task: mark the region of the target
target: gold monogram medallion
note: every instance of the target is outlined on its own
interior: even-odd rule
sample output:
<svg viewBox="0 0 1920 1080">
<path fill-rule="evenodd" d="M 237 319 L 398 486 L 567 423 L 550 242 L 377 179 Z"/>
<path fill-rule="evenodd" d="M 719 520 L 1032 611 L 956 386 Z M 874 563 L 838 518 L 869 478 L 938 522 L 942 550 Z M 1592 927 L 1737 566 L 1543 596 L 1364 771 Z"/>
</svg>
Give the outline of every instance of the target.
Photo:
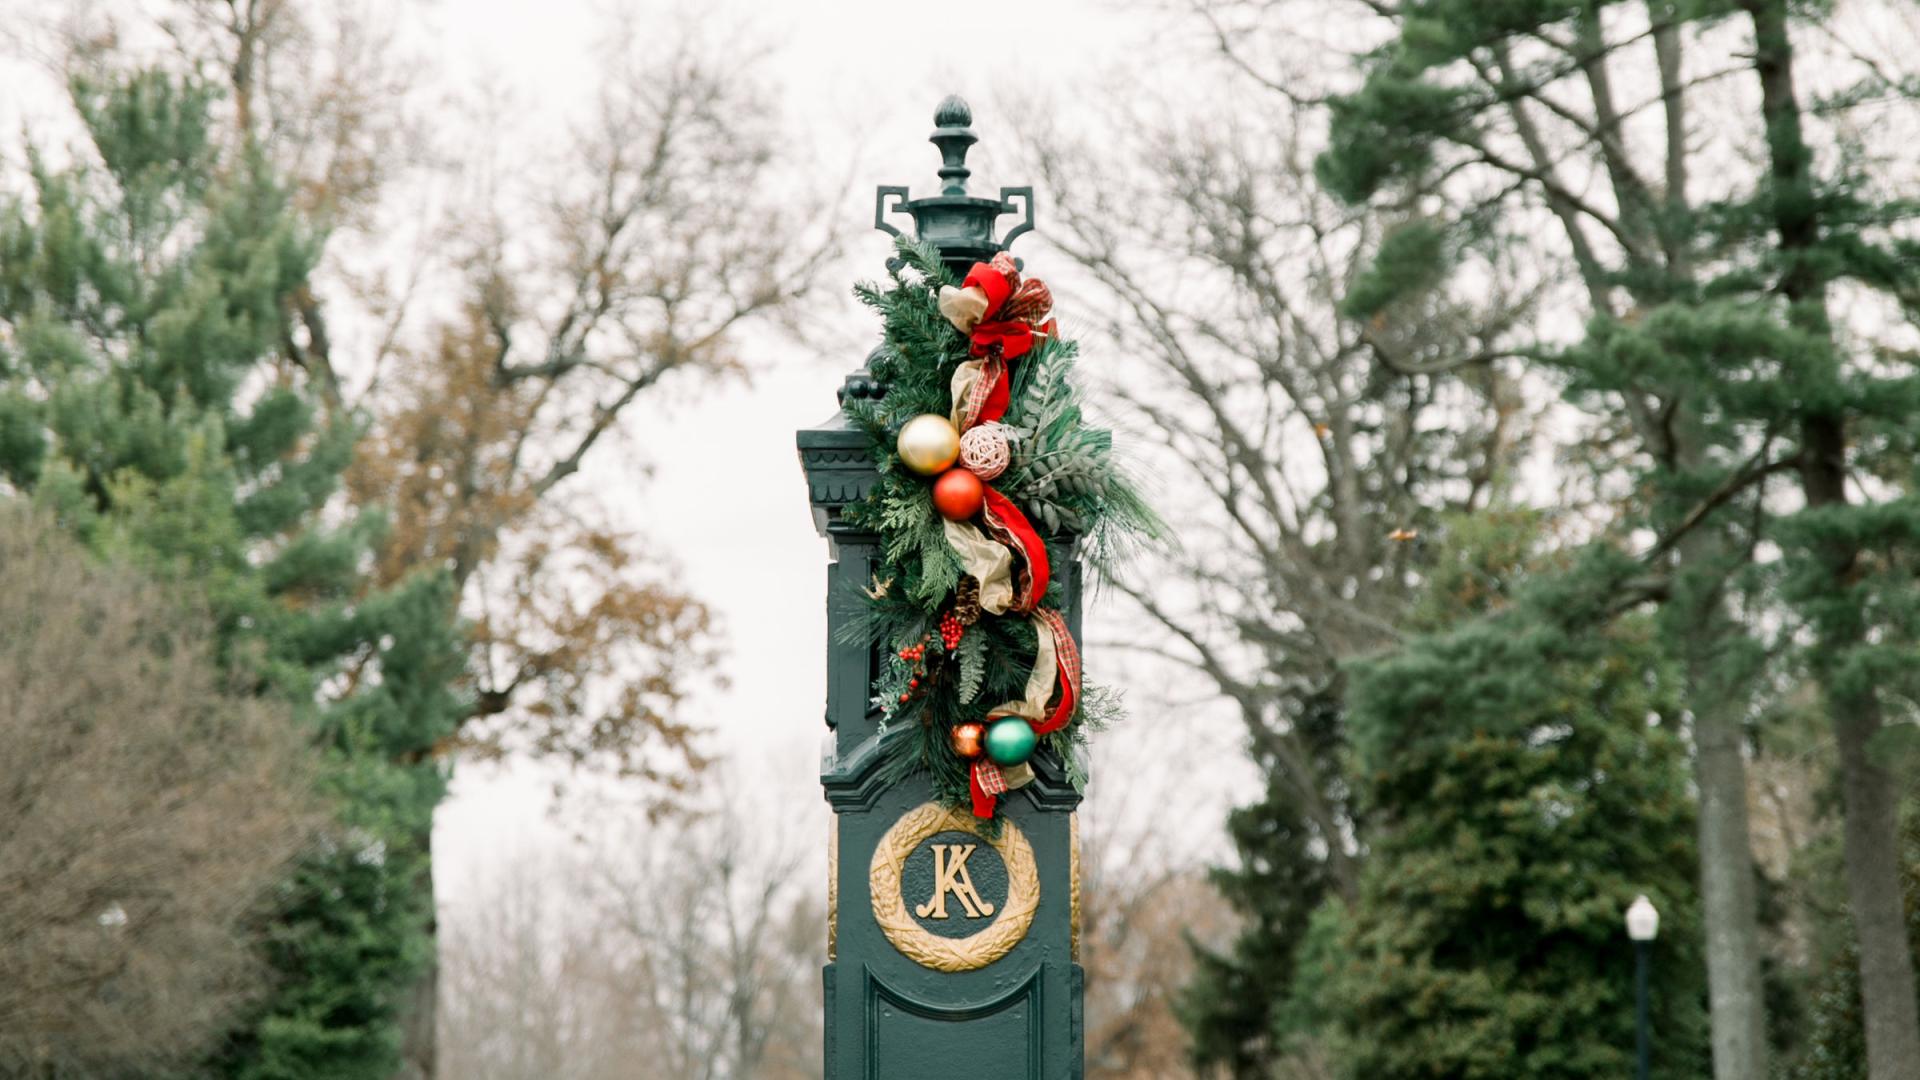
<svg viewBox="0 0 1920 1080">
<path fill-rule="evenodd" d="M 1036 861 L 1029 842 L 1011 820 L 1003 820 L 1000 836 L 989 841 L 969 814 L 928 802 L 900 817 L 879 842 L 870 865 L 870 891 L 875 918 L 890 942 L 904 955 L 922 966 L 949 973 L 980 969 L 1006 955 L 1028 933 L 1040 895 Z M 939 838 L 927 848 L 932 860 L 932 889 L 923 902 L 909 906 L 902 880 L 910 857 L 927 842 Z M 1005 897 L 997 903 L 982 894 L 969 864 L 989 847 L 1005 868 Z M 922 921 L 945 921 L 957 916 L 968 921 L 991 917 L 989 924 L 967 936 L 948 936 L 930 931 Z M 967 834 L 965 841 L 951 834 Z"/>
</svg>

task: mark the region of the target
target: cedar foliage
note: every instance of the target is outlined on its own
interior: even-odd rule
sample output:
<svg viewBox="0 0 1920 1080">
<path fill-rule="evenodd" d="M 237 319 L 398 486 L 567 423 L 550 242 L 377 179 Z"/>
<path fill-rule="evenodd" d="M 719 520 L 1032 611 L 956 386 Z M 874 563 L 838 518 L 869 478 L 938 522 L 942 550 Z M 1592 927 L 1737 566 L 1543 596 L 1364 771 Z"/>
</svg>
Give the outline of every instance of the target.
<svg viewBox="0 0 1920 1080">
<path fill-rule="evenodd" d="M 1662 911 L 1653 1012 L 1658 1024 L 1656 1076 L 1697 1077 L 1706 1066 L 1706 1023 L 1697 903 L 1692 883 L 1694 814 L 1672 668 L 1648 619 L 1626 619 L 1594 631 L 1591 609 L 1578 601 L 1582 559 L 1548 551 L 1543 515 L 1521 511 L 1493 511 L 1451 524 L 1400 647 L 1350 668 L 1349 729 L 1372 850 L 1353 901 L 1329 906 L 1292 956 L 1295 993 L 1318 1001 L 1291 1003 L 1278 1017 L 1322 1025 L 1340 1074 L 1355 1077 L 1586 1077 L 1629 1072 L 1633 1045 L 1632 952 L 1622 940 L 1620 914 L 1637 893 L 1650 894 Z"/>
<path fill-rule="evenodd" d="M 429 570 L 374 588 L 365 576 L 382 523 L 337 506 L 341 477 L 359 435 L 358 419 L 332 408 L 326 387 L 290 359 L 291 315 L 313 269 L 323 238 L 304 222 L 259 154 L 215 137 L 218 90 L 191 76 L 135 70 L 75 75 L 70 93 L 88 136 L 75 164 L 57 169 L 33 152 L 24 194 L 0 200 L 0 478 L 97 550 L 201 591 L 215 625 L 214 656 L 232 685 L 285 707 L 325 761 L 318 782 L 332 808 L 331 822 L 278 890 L 261 934 L 276 985 L 220 1047 L 209 1069 L 234 1077 L 386 1078 L 397 1064 L 399 990 L 426 959 L 431 898 L 414 889 L 424 854 L 417 842 L 445 785 L 425 753 L 451 729 L 461 657 L 447 578 Z"/>
</svg>

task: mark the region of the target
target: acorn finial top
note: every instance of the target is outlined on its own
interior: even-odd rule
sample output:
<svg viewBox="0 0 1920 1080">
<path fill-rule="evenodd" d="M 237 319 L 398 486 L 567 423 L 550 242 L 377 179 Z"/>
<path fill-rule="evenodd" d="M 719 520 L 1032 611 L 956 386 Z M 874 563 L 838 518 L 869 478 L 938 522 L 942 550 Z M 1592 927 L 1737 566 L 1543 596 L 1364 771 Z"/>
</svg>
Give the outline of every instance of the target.
<svg viewBox="0 0 1920 1080">
<path fill-rule="evenodd" d="M 942 182 L 942 195 L 961 196 L 966 195 L 966 183 L 971 171 L 964 165 L 968 150 L 977 138 L 970 128 L 972 113 L 967 103 L 957 95 L 949 95 L 936 106 L 934 117 L 936 128 L 929 140 L 939 148 L 944 163 L 938 172 Z"/>
<path fill-rule="evenodd" d="M 972 119 L 971 109 L 967 102 L 956 94 L 950 94 L 937 105 L 933 122 L 939 127 L 963 128 L 970 126 Z"/>
</svg>

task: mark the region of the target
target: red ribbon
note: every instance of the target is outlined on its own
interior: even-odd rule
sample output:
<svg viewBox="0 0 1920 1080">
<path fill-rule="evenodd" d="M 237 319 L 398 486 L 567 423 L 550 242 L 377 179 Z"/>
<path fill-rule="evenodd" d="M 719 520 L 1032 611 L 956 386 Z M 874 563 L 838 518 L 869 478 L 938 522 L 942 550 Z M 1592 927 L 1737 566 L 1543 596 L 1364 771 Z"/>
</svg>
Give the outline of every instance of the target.
<svg viewBox="0 0 1920 1080">
<path fill-rule="evenodd" d="M 1026 517 L 1013 502 L 988 485 L 984 490 L 983 521 L 991 535 L 1014 551 L 1024 561 L 1024 569 L 1017 573 L 1013 610 L 1027 612 L 1035 609 L 1046 594 L 1050 573 L 1048 557 L 1044 544 Z"/>
<path fill-rule="evenodd" d="M 1049 717 L 1042 723 L 1034 727 L 1035 733 L 1043 736 L 1061 728 L 1071 719 L 1076 706 L 1081 676 L 1081 662 L 1077 647 L 1063 617 L 1056 610 L 1040 609 L 1034 615 L 1046 624 L 1054 639 L 1059 700 Z"/>
<path fill-rule="evenodd" d="M 1021 281 L 1011 258 L 1002 252 L 990 263 L 973 263 L 962 286 L 979 288 L 987 298 L 987 306 L 981 321 L 971 333 L 970 353 L 977 358 L 997 354 L 1010 361 L 1031 351 L 1035 337 L 1035 326 L 1026 318 L 1006 318 L 999 321 L 989 321 L 999 314 L 1020 287 Z M 1021 310 L 1035 316 L 1044 314 L 1044 310 L 1028 311 L 1032 304 L 1022 301 Z M 1035 282 L 1028 285 L 1038 285 L 1037 296 L 1047 296 L 1045 286 Z M 1050 322 L 1041 332 L 1052 332 Z"/>
<path fill-rule="evenodd" d="M 1010 273 L 1013 261 L 1007 257 L 1004 270 L 994 265 L 976 262 L 970 268 L 962 287 L 979 287 L 986 296 L 988 303 L 984 318 L 995 314 L 1011 295 L 1017 285 L 1017 274 Z M 1000 261 L 1000 257 L 996 255 L 996 262 Z"/>
<path fill-rule="evenodd" d="M 1034 328 L 1028 323 L 1017 321 L 1001 321 L 979 324 L 974 330 L 971 339 L 970 354 L 975 357 L 998 355 L 1010 360 L 1024 355 L 1032 349 L 1035 336 Z"/>
<path fill-rule="evenodd" d="M 969 783 L 973 814 L 978 818 L 991 818 L 994 813 L 998 795 L 1006 792 L 1005 780 L 996 764 L 983 759 L 973 761 L 970 773 Z"/>
<path fill-rule="evenodd" d="M 982 519 L 989 533 L 1021 558 L 1012 611 L 1031 612 L 1053 638 L 1058 701 L 1043 722 L 1028 721 L 1038 736 L 1064 728 L 1074 713 L 1080 689 L 1081 669 L 1080 655 L 1063 617 L 1057 611 L 1039 608 L 1049 584 L 1050 568 L 1045 545 L 1022 511 L 992 487 L 986 486 Z M 1031 352 L 1038 337 L 1053 336 L 1057 331 L 1052 319 L 1037 327 L 1024 317 L 978 323 L 970 338 L 970 355 L 985 360 L 979 380 L 961 409 L 962 430 L 1003 418 L 1011 402 L 1008 362 Z M 989 263 L 973 263 L 962 286 L 980 288 L 987 298 L 986 319 L 998 314 L 1021 285 L 1011 257 L 1002 252 Z M 968 782 L 974 816 L 991 819 L 999 796 L 1008 790 L 999 766 L 982 758 L 972 763 Z M 1051 305 L 1050 293 L 1036 280 L 1018 307 L 1023 314 L 1039 318 Z"/>
</svg>

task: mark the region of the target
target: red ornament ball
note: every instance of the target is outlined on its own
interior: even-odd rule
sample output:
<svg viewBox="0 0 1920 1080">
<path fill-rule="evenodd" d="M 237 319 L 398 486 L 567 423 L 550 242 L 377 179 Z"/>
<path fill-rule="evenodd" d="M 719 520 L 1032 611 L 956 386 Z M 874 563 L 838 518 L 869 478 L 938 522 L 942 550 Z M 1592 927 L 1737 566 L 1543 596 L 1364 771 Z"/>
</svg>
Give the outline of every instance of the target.
<svg viewBox="0 0 1920 1080">
<path fill-rule="evenodd" d="M 942 516 L 950 520 L 959 521 L 970 519 L 980 512 L 984 501 L 984 485 L 978 476 L 963 468 L 952 468 L 943 473 L 933 484 L 933 498 L 935 507 Z"/>
</svg>

